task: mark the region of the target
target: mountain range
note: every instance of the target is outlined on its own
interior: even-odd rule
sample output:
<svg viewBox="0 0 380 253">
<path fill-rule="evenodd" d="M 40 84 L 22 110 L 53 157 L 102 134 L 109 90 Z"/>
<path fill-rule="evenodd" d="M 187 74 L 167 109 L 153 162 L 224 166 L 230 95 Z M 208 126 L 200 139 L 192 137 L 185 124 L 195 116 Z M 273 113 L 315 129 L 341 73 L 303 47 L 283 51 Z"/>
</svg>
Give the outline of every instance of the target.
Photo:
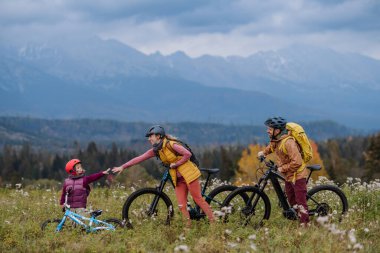
<svg viewBox="0 0 380 253">
<path fill-rule="evenodd" d="M 115 40 L 103 40 L 97 37 L 85 37 L 29 42 L 19 44 L 0 42 L 0 114 L 7 116 L 27 116 L 45 118 L 85 118 L 114 119 L 122 121 L 167 122 L 202 122 L 232 124 L 261 124 L 268 116 L 281 115 L 293 121 L 331 120 L 350 127 L 366 129 L 379 129 L 380 121 L 379 113 L 380 103 L 380 61 L 357 54 L 341 53 L 327 49 L 300 45 L 296 45 L 276 51 L 259 52 L 248 57 L 233 56 L 229 57 L 204 56 L 196 58 L 192 58 L 181 52 L 165 56 L 158 53 L 147 55 Z"/>
<path fill-rule="evenodd" d="M 73 147 L 74 142 L 84 145 L 92 141 L 94 141 L 99 144 L 108 146 L 114 143 L 121 147 L 128 147 L 143 152 L 149 145 L 145 137 L 145 133 L 150 127 L 152 123 L 140 122 L 123 122 L 112 120 L 88 119 L 65 120 L 59 119 L 52 120 L 24 117 L 8 117 L 0 116 L 0 148 L 5 145 L 9 144 L 14 145 L 22 145 L 25 143 L 29 143 L 38 148 L 45 148 L 51 150 L 65 150 Z M 180 122 L 182 123 L 164 123 L 163 125 L 167 132 L 194 146 L 200 147 L 236 144 L 245 145 L 253 143 L 259 143 L 263 144 L 268 142 L 268 137 L 264 126 L 240 125 L 231 125 L 208 123 Z M 331 121 L 319 121 L 317 122 L 301 122 L 309 138 L 319 142 L 332 138 L 360 135 L 364 134 Z"/>
</svg>

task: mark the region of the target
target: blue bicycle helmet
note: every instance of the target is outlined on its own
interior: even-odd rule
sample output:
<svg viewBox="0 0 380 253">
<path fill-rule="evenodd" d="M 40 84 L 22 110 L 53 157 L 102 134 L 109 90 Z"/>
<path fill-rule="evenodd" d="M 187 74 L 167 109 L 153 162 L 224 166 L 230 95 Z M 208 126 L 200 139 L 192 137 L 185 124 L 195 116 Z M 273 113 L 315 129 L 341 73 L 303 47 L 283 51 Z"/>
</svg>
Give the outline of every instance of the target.
<svg viewBox="0 0 380 253">
<path fill-rule="evenodd" d="M 284 130 L 286 128 L 287 120 L 281 117 L 273 117 L 268 119 L 263 123 L 267 126 L 276 129 Z"/>
<path fill-rule="evenodd" d="M 165 135 L 165 131 L 163 127 L 159 125 L 155 125 L 151 127 L 147 132 L 145 136 L 148 137 L 151 135 L 155 134 L 157 135 L 161 135 L 159 136 L 164 137 Z"/>
</svg>

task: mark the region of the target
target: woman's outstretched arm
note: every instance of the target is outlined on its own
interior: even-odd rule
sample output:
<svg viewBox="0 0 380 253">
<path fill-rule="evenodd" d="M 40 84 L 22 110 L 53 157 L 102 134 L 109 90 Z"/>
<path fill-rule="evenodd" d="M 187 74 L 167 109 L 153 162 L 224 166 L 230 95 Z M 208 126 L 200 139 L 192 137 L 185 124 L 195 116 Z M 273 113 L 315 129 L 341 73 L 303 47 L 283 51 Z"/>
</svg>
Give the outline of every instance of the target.
<svg viewBox="0 0 380 253">
<path fill-rule="evenodd" d="M 118 167 L 115 167 L 111 170 L 115 173 L 118 173 L 122 171 L 127 168 L 140 163 L 143 161 L 144 161 L 155 156 L 154 151 L 153 153 L 153 149 L 154 148 L 150 149 L 141 155 L 130 160 L 124 164 Z"/>
</svg>

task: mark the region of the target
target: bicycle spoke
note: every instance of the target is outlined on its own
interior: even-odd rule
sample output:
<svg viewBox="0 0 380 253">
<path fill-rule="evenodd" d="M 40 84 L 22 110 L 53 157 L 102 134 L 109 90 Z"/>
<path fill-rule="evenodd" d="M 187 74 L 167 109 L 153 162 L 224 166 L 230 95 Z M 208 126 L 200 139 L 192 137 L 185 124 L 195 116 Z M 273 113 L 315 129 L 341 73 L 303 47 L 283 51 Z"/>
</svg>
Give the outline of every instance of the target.
<svg viewBox="0 0 380 253">
<path fill-rule="evenodd" d="M 343 193 L 340 189 L 334 186 L 327 185 L 323 185 L 311 190 L 311 194 L 310 192 L 307 204 L 308 204 L 309 214 L 313 216 L 324 216 L 329 215 L 333 221 L 334 220 L 340 221 L 343 214 L 347 211 L 348 207 L 347 201 Z"/>
<path fill-rule="evenodd" d="M 268 219 L 270 214 L 270 205 L 269 200 L 262 195 L 257 193 L 257 190 L 252 188 L 247 188 L 236 191 L 229 196 L 225 201 L 226 207 L 226 221 L 236 223 L 244 226 L 248 226 L 256 228 L 260 227 L 262 224 L 264 219 Z M 245 195 L 241 194 L 243 193 L 249 196 L 255 195 L 252 202 L 252 205 L 247 205 L 247 200 L 241 197 Z"/>
</svg>

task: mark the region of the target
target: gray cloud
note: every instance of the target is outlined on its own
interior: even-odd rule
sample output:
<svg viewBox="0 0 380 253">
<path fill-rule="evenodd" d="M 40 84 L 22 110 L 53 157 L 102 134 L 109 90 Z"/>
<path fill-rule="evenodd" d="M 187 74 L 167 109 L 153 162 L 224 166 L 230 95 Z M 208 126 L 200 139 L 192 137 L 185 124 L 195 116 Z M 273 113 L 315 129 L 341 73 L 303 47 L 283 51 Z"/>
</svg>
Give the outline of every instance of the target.
<svg viewBox="0 0 380 253">
<path fill-rule="evenodd" d="M 297 42 L 303 42 L 362 53 L 380 58 L 380 1 L 376 0 L 318 0 L 295 0 L 291 1 L 275 0 L 241 0 L 237 1 L 225 0 L 191 0 L 134 0 L 130 1 L 120 0 L 67 0 L 63 1 L 55 0 L 0 0 L 0 35 L 2 40 L 25 40 L 32 38 L 51 36 L 75 36 L 79 34 L 96 34 L 106 38 L 113 38 L 121 41 L 147 53 L 158 51 L 169 53 L 180 50 L 194 56 L 205 54 L 215 54 L 226 55 L 233 54 L 248 55 L 260 50 L 275 49 Z"/>
</svg>

